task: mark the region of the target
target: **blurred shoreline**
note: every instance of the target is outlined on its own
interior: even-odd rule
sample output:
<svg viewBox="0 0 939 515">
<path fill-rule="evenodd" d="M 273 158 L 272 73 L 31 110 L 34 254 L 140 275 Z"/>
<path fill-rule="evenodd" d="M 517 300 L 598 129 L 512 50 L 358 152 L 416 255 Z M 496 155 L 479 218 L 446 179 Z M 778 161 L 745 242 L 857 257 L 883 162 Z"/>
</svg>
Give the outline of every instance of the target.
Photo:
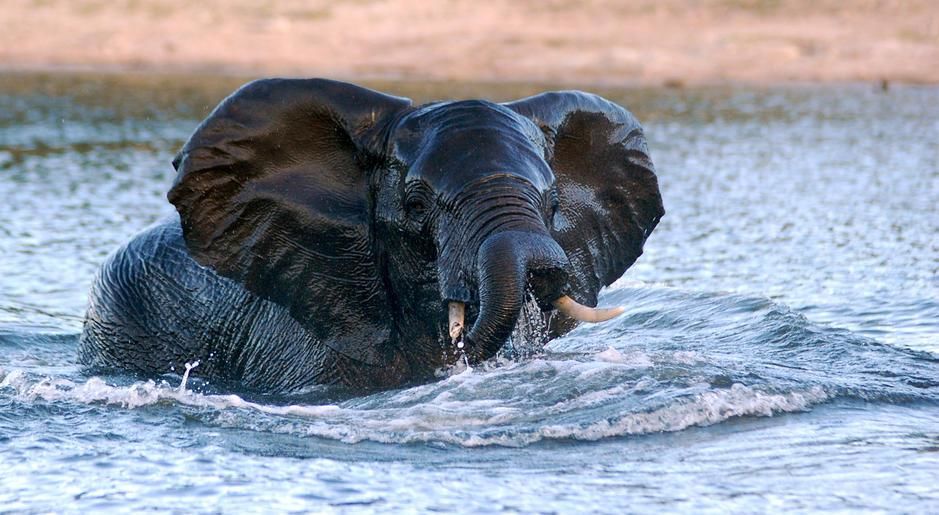
<svg viewBox="0 0 939 515">
<path fill-rule="evenodd" d="M 694 0 L 578 1 L 528 0 L 477 2 L 458 0 L 358 0 L 347 2 L 283 0 L 265 2 L 208 0 L 192 5 L 181 0 L 8 0 L 0 17 L 0 71 L 133 72 L 181 74 L 324 76 L 349 80 L 414 80 L 613 85 L 673 86 L 743 83 L 761 84 L 839 82 L 939 84 L 939 3 L 928 0 Z"/>
</svg>

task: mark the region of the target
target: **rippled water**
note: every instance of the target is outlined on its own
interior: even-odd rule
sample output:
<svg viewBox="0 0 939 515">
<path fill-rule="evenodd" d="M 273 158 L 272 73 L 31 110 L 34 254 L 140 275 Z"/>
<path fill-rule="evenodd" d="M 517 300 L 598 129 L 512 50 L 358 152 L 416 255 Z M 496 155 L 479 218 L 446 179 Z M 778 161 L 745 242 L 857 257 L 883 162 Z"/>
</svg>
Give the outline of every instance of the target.
<svg viewBox="0 0 939 515">
<path fill-rule="evenodd" d="M 831 510 L 928 512 L 939 510 L 939 108 L 939 88 L 896 87 L 885 93 L 865 86 L 602 91 L 634 110 L 645 123 L 668 211 L 638 264 L 604 294 L 603 303 L 627 305 L 627 315 L 602 325 L 581 328 L 530 357 L 495 361 L 433 384 L 350 399 L 325 389 L 294 397 L 235 396 L 193 378 L 181 388 L 179 376 L 144 382 L 129 376 L 85 376 L 74 360 L 88 285 L 103 256 L 142 227 L 172 211 L 163 196 L 173 175 L 169 160 L 196 124 L 240 80 L 225 78 L 0 74 L 0 300 L 0 510 L 160 509 L 184 511 L 301 510 L 573 512 Z M 508 99 L 545 89 L 539 85 L 374 84 L 382 89 L 422 100 L 451 96 Z"/>
</svg>

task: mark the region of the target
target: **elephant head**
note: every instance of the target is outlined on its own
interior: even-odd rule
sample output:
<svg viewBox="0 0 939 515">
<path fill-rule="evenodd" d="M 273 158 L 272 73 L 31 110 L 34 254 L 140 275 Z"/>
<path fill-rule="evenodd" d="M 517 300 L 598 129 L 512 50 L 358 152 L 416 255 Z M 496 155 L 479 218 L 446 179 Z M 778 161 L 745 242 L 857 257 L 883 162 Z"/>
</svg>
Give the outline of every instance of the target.
<svg viewBox="0 0 939 515">
<path fill-rule="evenodd" d="M 466 322 L 465 346 L 471 359 L 482 360 L 495 354 L 512 333 L 527 295 L 533 295 L 542 309 L 577 313 L 576 302 L 596 306 L 598 291 L 618 278 L 641 255 L 643 244 L 664 213 L 654 171 L 640 125 L 628 111 L 602 98 L 581 92 L 552 92 L 502 105 L 483 101 L 439 102 L 414 107 L 410 101 L 349 84 L 321 79 L 264 79 L 246 85 L 226 99 L 200 125 L 174 161 L 178 176 L 168 196 L 179 212 L 187 246 L 195 260 L 289 310 L 293 317 L 333 350 L 368 367 L 395 367 L 400 381 L 424 378 L 453 358 L 447 347 L 452 326 Z"/>
</svg>

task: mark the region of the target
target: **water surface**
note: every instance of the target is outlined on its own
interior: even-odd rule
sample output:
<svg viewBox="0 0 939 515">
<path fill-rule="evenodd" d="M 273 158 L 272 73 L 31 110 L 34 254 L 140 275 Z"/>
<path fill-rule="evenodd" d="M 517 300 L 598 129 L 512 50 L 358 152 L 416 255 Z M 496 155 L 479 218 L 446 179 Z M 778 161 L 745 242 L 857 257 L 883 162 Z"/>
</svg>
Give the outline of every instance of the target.
<svg viewBox="0 0 939 515">
<path fill-rule="evenodd" d="M 287 399 L 233 394 L 194 380 L 181 389 L 178 375 L 147 382 L 133 377 L 85 375 L 74 359 L 89 283 L 106 254 L 151 222 L 173 212 L 164 195 L 173 177 L 171 158 L 202 117 L 242 80 L 232 78 L 7 74 L 0 77 L 0 310 L 0 510 L 218 510 L 548 512 L 837 510 L 926 512 L 939 510 L 939 134 L 939 88 L 898 87 L 885 92 L 864 86 L 599 91 L 631 108 L 645 124 L 668 212 L 636 265 L 602 296 L 605 304 L 625 304 L 628 313 L 613 322 L 578 329 L 530 358 L 496 361 L 433 384 L 351 398 L 318 390 Z M 505 101 L 549 88 L 541 85 L 374 83 L 375 88 L 421 100 L 478 96 Z"/>
</svg>

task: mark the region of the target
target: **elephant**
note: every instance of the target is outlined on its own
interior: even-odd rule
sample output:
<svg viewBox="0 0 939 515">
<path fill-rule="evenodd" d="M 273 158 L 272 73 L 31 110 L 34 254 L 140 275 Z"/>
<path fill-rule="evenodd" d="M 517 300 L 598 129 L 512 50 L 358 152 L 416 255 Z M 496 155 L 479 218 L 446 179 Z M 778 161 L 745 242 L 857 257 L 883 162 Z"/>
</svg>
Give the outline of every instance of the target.
<svg viewBox="0 0 939 515">
<path fill-rule="evenodd" d="M 532 311 L 546 323 L 548 340 L 567 333 L 581 320 L 598 322 L 620 312 L 595 308 L 600 290 L 620 277 L 635 261 L 665 211 L 642 127 L 630 111 L 597 95 L 578 91 L 547 92 L 516 101 L 457 100 L 415 105 L 412 100 L 329 79 L 267 78 L 247 83 L 221 102 L 199 125 L 172 162 L 177 174 L 167 196 L 177 213 L 149 227 L 108 256 L 95 277 L 79 345 L 79 361 L 90 369 L 115 369 L 153 377 L 181 370 L 189 362 L 201 362 L 193 376 L 275 395 L 329 385 L 361 392 L 431 382 L 460 359 L 471 365 L 493 358 L 506 343 L 521 316 Z"/>
</svg>

